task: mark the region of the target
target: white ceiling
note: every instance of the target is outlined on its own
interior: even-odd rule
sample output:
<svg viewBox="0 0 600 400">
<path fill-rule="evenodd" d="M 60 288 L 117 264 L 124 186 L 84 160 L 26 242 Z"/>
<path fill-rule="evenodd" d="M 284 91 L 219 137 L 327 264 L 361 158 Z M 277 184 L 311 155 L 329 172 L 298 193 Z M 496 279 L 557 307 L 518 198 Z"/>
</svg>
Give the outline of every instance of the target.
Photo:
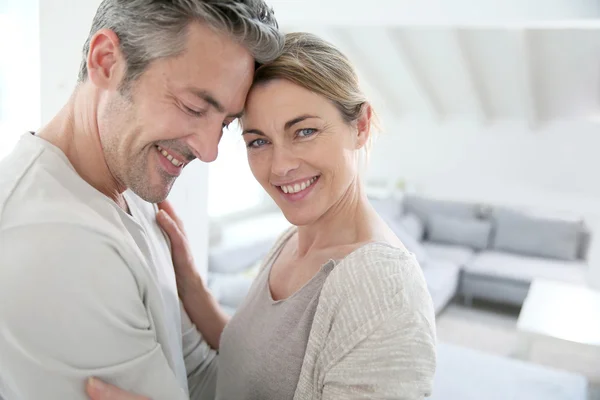
<svg viewBox="0 0 600 400">
<path fill-rule="evenodd" d="M 271 1 L 282 26 L 286 31 L 301 30 L 314 32 L 340 47 L 355 64 L 364 87 L 381 114 L 397 117 L 421 118 L 439 121 L 451 118 L 471 118 L 486 122 L 497 120 L 527 120 L 533 126 L 552 120 L 598 119 L 600 115 L 600 0 L 371 0 L 368 4 L 363 1 L 316 0 L 292 1 Z"/>
<path fill-rule="evenodd" d="M 600 3 L 596 0 L 266 0 L 274 9 L 278 20 L 283 26 L 310 23 L 316 25 L 320 24 L 339 25 L 383 25 L 484 24 L 511 24 L 535 21 L 549 21 L 600 18 Z"/>
</svg>

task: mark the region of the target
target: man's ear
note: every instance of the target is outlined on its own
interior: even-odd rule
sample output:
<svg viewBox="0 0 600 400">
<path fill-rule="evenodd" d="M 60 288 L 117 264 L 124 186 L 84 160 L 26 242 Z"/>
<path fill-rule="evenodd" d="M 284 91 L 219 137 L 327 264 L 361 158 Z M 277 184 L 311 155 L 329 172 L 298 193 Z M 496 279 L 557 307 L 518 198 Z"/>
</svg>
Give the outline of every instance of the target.
<svg viewBox="0 0 600 400">
<path fill-rule="evenodd" d="M 371 130 L 372 114 L 373 113 L 371 105 L 368 103 L 364 103 L 361 109 L 361 113 L 356 123 L 357 129 L 357 140 L 356 144 L 358 150 L 365 146 L 369 139 L 371 134 Z"/>
<path fill-rule="evenodd" d="M 126 70 L 125 60 L 121 51 L 119 38 L 114 31 L 107 29 L 102 29 L 94 34 L 90 41 L 90 46 L 87 58 L 88 79 L 100 88 L 116 90 L 119 86 Z"/>
</svg>

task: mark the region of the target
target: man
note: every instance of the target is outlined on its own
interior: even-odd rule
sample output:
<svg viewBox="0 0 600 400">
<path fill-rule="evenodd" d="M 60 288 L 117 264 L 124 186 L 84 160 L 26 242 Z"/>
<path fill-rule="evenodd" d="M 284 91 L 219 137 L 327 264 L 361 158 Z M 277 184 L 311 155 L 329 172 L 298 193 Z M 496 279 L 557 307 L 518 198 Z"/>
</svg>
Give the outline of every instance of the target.
<svg viewBox="0 0 600 400">
<path fill-rule="evenodd" d="M 166 198 L 177 176 L 194 158 L 208 163 L 215 159 L 222 128 L 240 115 L 256 64 L 275 59 L 284 43 L 271 10 L 260 0 L 103 0 L 97 12 L 84 50 L 78 85 L 65 107 L 41 131 L 24 135 L 12 154 L 0 164 L 0 399 L 85 399 L 84 383 L 90 375 L 156 400 L 214 398 L 215 356 L 180 306 L 168 243 L 155 221 L 156 203 Z M 222 317 L 216 309 L 206 313 L 216 321 Z M 205 337 L 207 343 L 218 343 L 218 337 Z"/>
</svg>

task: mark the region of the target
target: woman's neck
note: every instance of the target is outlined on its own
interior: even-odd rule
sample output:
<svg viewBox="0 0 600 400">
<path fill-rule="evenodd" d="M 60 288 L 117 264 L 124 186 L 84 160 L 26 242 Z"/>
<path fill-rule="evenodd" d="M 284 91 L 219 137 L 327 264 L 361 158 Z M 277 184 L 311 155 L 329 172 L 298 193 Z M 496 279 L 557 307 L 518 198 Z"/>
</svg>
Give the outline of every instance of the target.
<svg viewBox="0 0 600 400">
<path fill-rule="evenodd" d="M 329 248 L 355 244 L 371 240 L 373 236 L 373 210 L 359 181 L 355 181 L 339 201 L 335 204 L 318 220 L 308 225 L 298 227 L 298 246 L 295 256 L 300 259 L 312 252 Z"/>
</svg>

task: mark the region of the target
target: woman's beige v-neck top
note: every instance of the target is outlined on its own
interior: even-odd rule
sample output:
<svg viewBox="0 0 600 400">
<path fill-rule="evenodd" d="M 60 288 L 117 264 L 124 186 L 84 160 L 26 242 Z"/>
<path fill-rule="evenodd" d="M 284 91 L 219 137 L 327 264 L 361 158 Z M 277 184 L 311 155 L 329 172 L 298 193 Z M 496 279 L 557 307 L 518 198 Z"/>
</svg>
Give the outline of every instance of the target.
<svg viewBox="0 0 600 400">
<path fill-rule="evenodd" d="M 327 262 L 303 288 L 285 300 L 273 301 L 268 284 L 271 267 L 284 245 L 296 231 L 294 227 L 281 237 L 265 260 L 261 271 L 247 297 L 223 332 L 218 360 L 217 400 L 252 400 L 387 399 L 420 400 L 430 395 L 436 364 L 435 320 L 432 303 L 421 269 L 414 256 L 405 249 L 381 243 L 370 243 L 357 249 L 341 260 Z"/>
<path fill-rule="evenodd" d="M 273 300 L 269 284 L 270 271 L 284 244 L 283 242 L 257 276 L 255 281 L 245 301 L 227 326 L 222 336 L 219 356 L 218 399 L 261 400 L 275 399 L 279 400 L 292 399 L 297 385 L 308 340 L 321 289 L 329 273 L 335 265 L 335 261 L 329 261 L 299 290 L 286 299 L 280 300 Z"/>
</svg>

